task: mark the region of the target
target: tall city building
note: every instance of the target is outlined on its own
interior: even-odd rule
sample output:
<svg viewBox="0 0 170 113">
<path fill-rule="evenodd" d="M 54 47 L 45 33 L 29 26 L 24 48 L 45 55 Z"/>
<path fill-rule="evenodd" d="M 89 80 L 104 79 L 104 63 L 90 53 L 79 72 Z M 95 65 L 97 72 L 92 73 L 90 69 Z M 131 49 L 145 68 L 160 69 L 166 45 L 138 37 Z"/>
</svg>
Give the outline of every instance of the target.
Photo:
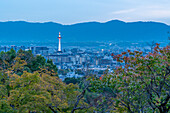
<svg viewBox="0 0 170 113">
<path fill-rule="evenodd" d="M 59 38 L 58 36 L 59 41 L 58 48 L 58 52 L 62 52 L 61 49 L 61 37 L 62 39 L 60 32 L 59 33 Z"/>
</svg>

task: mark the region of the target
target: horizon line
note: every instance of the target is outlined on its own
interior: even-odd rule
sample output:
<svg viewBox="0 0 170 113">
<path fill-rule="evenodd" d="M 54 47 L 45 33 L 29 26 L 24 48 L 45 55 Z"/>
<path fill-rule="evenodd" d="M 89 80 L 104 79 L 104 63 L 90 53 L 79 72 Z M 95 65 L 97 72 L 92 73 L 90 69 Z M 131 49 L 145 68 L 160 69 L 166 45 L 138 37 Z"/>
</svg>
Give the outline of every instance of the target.
<svg viewBox="0 0 170 113">
<path fill-rule="evenodd" d="M 152 21 L 154 20 L 146 21 L 141 21 L 143 20 L 135 21 L 125 21 L 117 19 L 113 19 L 113 20 L 102 21 L 98 21 L 94 20 L 88 21 L 74 22 L 76 23 L 65 24 L 61 22 L 51 21 L 41 21 L 43 22 L 39 21 L 34 21 L 20 20 L 11 20 L 1 21 L 0 19 L 0 22 L 20 22 L 35 23 L 54 23 L 64 25 L 74 25 L 84 23 L 107 23 L 113 21 L 118 21 L 126 23 L 130 23 L 143 22 L 147 22 L 145 23 L 149 22 L 160 23 L 165 24 L 169 26 L 170 24 L 164 22 L 158 21 Z"/>
</svg>

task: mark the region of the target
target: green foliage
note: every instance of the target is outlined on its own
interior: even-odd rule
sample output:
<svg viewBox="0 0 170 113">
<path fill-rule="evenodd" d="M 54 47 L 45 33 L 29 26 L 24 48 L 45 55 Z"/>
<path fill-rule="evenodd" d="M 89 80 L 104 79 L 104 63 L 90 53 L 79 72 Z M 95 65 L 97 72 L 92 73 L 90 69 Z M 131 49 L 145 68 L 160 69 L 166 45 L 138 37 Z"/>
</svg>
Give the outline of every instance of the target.
<svg viewBox="0 0 170 113">
<path fill-rule="evenodd" d="M 77 78 L 73 77 L 71 78 L 65 78 L 63 82 L 65 82 L 67 84 L 73 83 L 74 84 L 79 84 L 81 80 L 81 78 Z"/>
<path fill-rule="evenodd" d="M 84 74 L 81 69 L 77 69 L 76 71 L 75 69 L 75 74 L 82 75 Z"/>
<path fill-rule="evenodd" d="M 66 74 L 70 71 L 68 70 L 60 69 L 59 71 L 58 69 L 58 74 L 64 75 L 68 75 Z"/>
<path fill-rule="evenodd" d="M 63 83 L 58 77 L 57 71 L 62 74 L 68 72 L 68 70 L 58 70 L 51 60 L 47 60 L 43 57 L 39 55 L 35 57 L 30 51 L 26 51 L 20 50 L 16 53 L 13 49 L 7 52 L 1 52 L 0 55 L 0 113 L 28 113 L 33 112 L 38 113 L 42 112 L 53 113 L 59 113 L 57 112 L 68 113 L 73 112 L 77 113 L 81 113 L 88 112 L 86 113 L 96 112 L 96 111 L 100 113 L 105 112 L 121 112 L 119 113 L 130 112 L 132 113 L 137 112 L 153 112 L 168 113 L 170 108 L 170 64 L 170 47 L 168 46 L 164 48 L 160 48 L 158 43 L 153 52 L 145 56 L 142 55 L 142 52 L 136 51 L 132 52 L 128 50 L 128 52 L 124 52 L 119 55 L 112 55 L 118 62 L 127 64 L 123 67 L 118 67 L 113 73 L 103 72 L 103 75 L 100 77 L 95 76 L 91 77 L 87 80 L 87 77 L 79 78 L 66 78 Z M 77 73 L 81 73 L 81 71 L 77 69 Z"/>
<path fill-rule="evenodd" d="M 0 55 L 0 70 L 7 70 L 7 69 L 11 71 L 13 71 L 13 73 L 15 73 L 19 75 L 22 75 L 23 71 L 31 72 L 31 73 L 35 71 L 39 71 L 46 70 L 50 73 L 51 72 L 50 76 L 51 75 L 54 76 L 58 76 L 57 72 L 58 70 L 56 66 L 56 65 L 53 64 L 52 60 L 47 60 L 42 56 L 40 55 L 34 56 L 31 51 L 26 51 L 20 50 L 16 53 L 12 48 L 10 51 L 6 52 L 1 52 Z"/>
<path fill-rule="evenodd" d="M 170 67 L 170 59 L 169 61 L 170 55 L 170 47 L 168 46 L 164 48 L 159 48 L 159 44 L 156 44 L 158 45 L 154 48 L 154 52 L 149 54 L 145 56 L 142 55 L 142 52 L 136 51 L 132 52 L 128 50 L 128 52 L 123 52 L 122 54 L 118 55 L 113 55 L 117 60 L 119 62 L 125 62 L 126 64 L 124 68 L 120 66 L 115 70 L 113 74 L 106 74 L 102 76 L 99 78 L 93 78 L 89 80 L 91 80 L 92 90 L 96 92 L 102 93 L 106 92 L 105 93 L 109 94 L 109 92 L 105 90 L 107 89 L 105 88 L 110 88 L 110 92 L 111 90 L 115 97 L 111 97 L 113 101 L 112 107 L 116 107 L 114 108 L 119 112 L 126 112 L 124 111 L 133 112 L 153 112 L 168 113 L 168 112 L 170 108 L 169 103 L 170 105 L 170 71 L 169 73 Z"/>
<path fill-rule="evenodd" d="M 78 86 L 71 83 L 70 84 L 66 84 L 59 79 L 57 75 L 58 75 L 57 70 L 58 72 L 57 66 L 53 64 L 52 60 L 46 60 L 44 57 L 40 56 L 32 56 L 34 55 L 30 52 L 32 51 L 26 51 L 20 50 L 16 53 L 13 49 L 7 52 L 1 52 L 0 55 L 0 113 L 27 113 L 34 112 L 38 113 L 42 112 L 51 113 L 63 112 L 68 113 L 73 109 L 77 97 L 80 93 L 78 90 Z M 79 104 L 80 106 L 86 104 L 82 99 Z M 78 112 L 81 110 L 77 110 Z"/>
<path fill-rule="evenodd" d="M 18 111 L 14 110 L 13 109 L 9 104 L 7 101 L 8 100 L 2 99 L 0 101 L 0 113 L 18 113 L 16 112 Z"/>
<path fill-rule="evenodd" d="M 33 74 L 25 72 L 21 75 L 23 76 L 13 75 L 10 76 L 14 78 L 15 78 L 15 82 L 13 79 L 10 81 L 10 85 L 12 88 L 11 92 L 10 90 L 10 95 L 8 99 L 9 103 L 14 106 L 15 106 L 15 108 L 19 110 L 19 112 L 35 111 L 38 112 L 45 111 L 47 112 L 51 110 L 47 107 L 47 104 L 49 104 L 51 96 L 50 93 L 45 91 L 43 86 L 42 88 L 40 84 L 41 83 L 41 79 L 39 74 L 37 73 L 33 73 Z"/>
</svg>

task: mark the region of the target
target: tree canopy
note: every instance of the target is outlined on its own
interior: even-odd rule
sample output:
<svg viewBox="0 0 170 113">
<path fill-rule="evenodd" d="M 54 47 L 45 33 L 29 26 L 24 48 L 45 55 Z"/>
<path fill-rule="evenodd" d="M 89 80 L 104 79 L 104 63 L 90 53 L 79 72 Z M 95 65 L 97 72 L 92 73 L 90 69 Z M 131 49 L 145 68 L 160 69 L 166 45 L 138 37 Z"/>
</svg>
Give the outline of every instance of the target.
<svg viewBox="0 0 170 113">
<path fill-rule="evenodd" d="M 133 113 L 138 112 L 138 113 L 143 112 L 153 112 L 168 113 L 170 108 L 170 46 L 169 46 L 162 48 L 159 47 L 158 43 L 154 49 L 153 53 L 150 53 L 145 56 L 143 56 L 142 52 L 138 51 L 133 52 L 129 50 L 126 52 L 121 53 L 123 54 L 116 55 L 112 54 L 113 58 L 117 59 L 118 62 L 124 63 L 126 64 L 119 67 L 111 74 L 106 74 L 98 78 L 98 77 L 91 79 L 92 90 L 96 92 L 103 92 L 107 93 L 107 97 L 104 98 L 110 98 L 109 102 L 111 103 L 112 108 L 114 108 L 113 111 L 124 112 L 129 112 Z"/>
<path fill-rule="evenodd" d="M 42 112 L 53 113 L 93 113 L 91 112 L 103 113 L 107 112 L 134 113 L 138 112 L 139 113 L 151 112 L 156 113 L 168 113 L 170 109 L 170 45 L 161 49 L 158 43 L 152 52 L 144 56 L 142 51 L 132 51 L 122 52 L 121 54 L 117 55 L 112 54 L 113 58 L 117 60 L 117 62 L 122 63 L 122 65 L 116 68 L 112 74 L 108 70 L 104 71 L 102 76 L 87 76 L 80 78 L 66 78 L 63 82 L 58 76 L 58 71 L 57 66 L 53 64 L 52 60 L 46 59 L 42 56 L 34 56 L 31 51 L 26 51 L 20 50 L 16 52 L 12 49 L 7 52 L 1 52 L 0 55 L 0 113 L 38 113 Z"/>
<path fill-rule="evenodd" d="M 52 60 L 47 60 L 42 56 L 35 56 L 30 52 L 32 51 L 26 51 L 20 50 L 16 53 L 12 48 L 10 51 L 6 52 L 1 52 L 0 55 L 0 108 L 0 112 L 3 113 L 30 113 L 37 112 L 37 113 L 41 112 L 54 113 L 63 112 L 67 112 L 69 113 L 73 109 L 76 102 L 77 97 L 81 92 L 78 91 L 79 88 L 78 85 L 70 83 L 71 84 L 66 84 L 59 79 L 57 73 L 58 69 L 57 69 L 56 65 L 53 64 Z M 80 106 L 82 105 L 86 105 L 86 101 L 80 100 L 79 105 Z"/>
</svg>

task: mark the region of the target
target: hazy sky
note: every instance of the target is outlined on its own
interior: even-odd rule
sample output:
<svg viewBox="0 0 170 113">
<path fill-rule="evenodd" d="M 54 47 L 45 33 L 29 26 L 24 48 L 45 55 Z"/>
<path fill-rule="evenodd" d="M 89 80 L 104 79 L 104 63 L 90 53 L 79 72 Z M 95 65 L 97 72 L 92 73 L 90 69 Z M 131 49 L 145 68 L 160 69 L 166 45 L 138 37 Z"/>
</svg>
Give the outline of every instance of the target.
<svg viewBox="0 0 170 113">
<path fill-rule="evenodd" d="M 0 21 L 12 21 L 16 20 L 33 21 L 44 22 L 51 21 L 64 24 L 68 24 L 84 22 L 91 21 L 96 21 L 103 22 L 115 19 L 117 19 L 125 21 L 155 21 L 162 22 L 166 23 L 170 25 L 170 0 L 0 0 Z"/>
</svg>

